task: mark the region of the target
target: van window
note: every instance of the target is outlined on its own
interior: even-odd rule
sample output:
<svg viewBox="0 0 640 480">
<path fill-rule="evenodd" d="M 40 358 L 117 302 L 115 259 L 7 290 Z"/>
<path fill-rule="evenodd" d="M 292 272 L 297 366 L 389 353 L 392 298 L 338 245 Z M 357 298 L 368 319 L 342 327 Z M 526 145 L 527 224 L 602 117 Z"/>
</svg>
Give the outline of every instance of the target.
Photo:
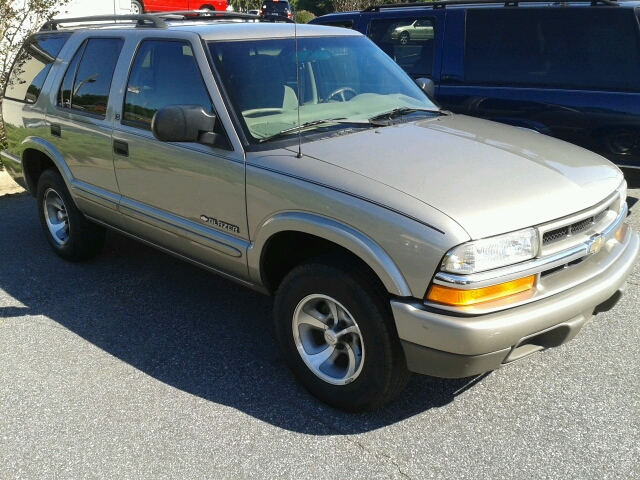
<svg viewBox="0 0 640 480">
<path fill-rule="evenodd" d="M 74 56 L 65 74 L 59 93 L 58 102 L 59 106 L 76 110 L 83 113 L 98 115 L 104 118 L 106 111 L 111 84 L 115 68 L 123 43 L 123 39 L 93 38 L 85 42 Z"/>
<path fill-rule="evenodd" d="M 41 89 L 55 59 L 72 33 L 57 33 L 55 34 L 43 34 L 35 35 L 26 41 L 16 59 L 7 83 L 5 97 L 11 99 L 34 104 L 40 93 Z"/>
<path fill-rule="evenodd" d="M 369 26 L 367 36 L 411 76 L 431 76 L 433 63 L 434 49 L 435 19 L 414 17 L 392 18 L 386 17 L 372 20 Z"/>
<path fill-rule="evenodd" d="M 339 27 L 343 28 L 352 29 L 353 27 L 353 20 L 336 20 L 338 21 L 321 22 L 317 22 L 317 24 L 328 26 Z"/>
<path fill-rule="evenodd" d="M 592 8 L 547 8 L 543 9 L 488 9 L 467 11 L 465 50 L 465 78 L 467 82 L 476 82 L 482 84 L 533 86 L 563 88 L 616 90 L 638 90 L 640 86 L 640 48 L 637 19 L 630 12 L 618 9 Z M 628 47 L 621 50 L 620 44 Z"/>
</svg>

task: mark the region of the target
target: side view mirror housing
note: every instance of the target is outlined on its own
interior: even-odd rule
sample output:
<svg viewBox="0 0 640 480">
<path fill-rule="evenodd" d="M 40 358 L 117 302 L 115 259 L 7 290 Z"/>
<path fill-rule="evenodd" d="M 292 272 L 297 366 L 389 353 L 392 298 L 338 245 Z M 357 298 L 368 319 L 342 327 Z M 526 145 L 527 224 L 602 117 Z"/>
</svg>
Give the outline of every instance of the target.
<svg viewBox="0 0 640 480">
<path fill-rule="evenodd" d="M 221 141 L 221 136 L 213 133 L 214 128 L 217 118 L 215 114 L 206 112 L 202 106 L 198 105 L 172 105 L 161 108 L 157 111 L 152 118 L 151 129 L 154 136 L 157 140 L 164 142 L 196 142 L 208 145 L 218 145 Z"/>
<path fill-rule="evenodd" d="M 435 94 L 435 85 L 432 79 L 426 78 L 419 78 L 415 80 L 415 82 L 427 96 L 430 100 L 434 100 Z"/>
</svg>

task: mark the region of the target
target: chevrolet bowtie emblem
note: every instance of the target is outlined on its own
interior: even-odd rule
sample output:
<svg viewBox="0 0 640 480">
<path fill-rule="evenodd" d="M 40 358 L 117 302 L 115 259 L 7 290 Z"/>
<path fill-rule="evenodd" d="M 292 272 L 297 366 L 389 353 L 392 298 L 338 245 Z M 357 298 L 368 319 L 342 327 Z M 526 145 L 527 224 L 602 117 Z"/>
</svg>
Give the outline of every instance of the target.
<svg viewBox="0 0 640 480">
<path fill-rule="evenodd" d="M 594 254 L 598 252 L 602 247 L 605 243 L 606 241 L 605 237 L 604 237 L 600 235 L 595 235 L 590 238 L 590 239 L 588 243 L 589 247 L 588 252 L 590 254 Z"/>
</svg>

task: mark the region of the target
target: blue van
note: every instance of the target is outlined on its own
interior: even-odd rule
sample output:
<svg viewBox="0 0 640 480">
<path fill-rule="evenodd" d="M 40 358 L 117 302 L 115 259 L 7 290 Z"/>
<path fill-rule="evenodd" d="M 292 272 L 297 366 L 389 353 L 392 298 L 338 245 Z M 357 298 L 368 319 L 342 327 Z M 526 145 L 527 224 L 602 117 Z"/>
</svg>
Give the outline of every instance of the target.
<svg viewBox="0 0 640 480">
<path fill-rule="evenodd" d="M 355 29 L 367 36 L 392 58 L 412 77 L 431 79 L 435 85 L 435 99 L 441 106 L 454 112 L 493 120 L 537 131 L 578 145 L 593 151 L 624 167 L 640 168 L 640 1 L 620 2 L 608 0 L 553 3 L 531 0 L 498 2 L 483 0 L 444 0 L 431 3 L 390 4 L 374 6 L 361 11 L 330 14 L 316 18 L 311 23 Z"/>
</svg>

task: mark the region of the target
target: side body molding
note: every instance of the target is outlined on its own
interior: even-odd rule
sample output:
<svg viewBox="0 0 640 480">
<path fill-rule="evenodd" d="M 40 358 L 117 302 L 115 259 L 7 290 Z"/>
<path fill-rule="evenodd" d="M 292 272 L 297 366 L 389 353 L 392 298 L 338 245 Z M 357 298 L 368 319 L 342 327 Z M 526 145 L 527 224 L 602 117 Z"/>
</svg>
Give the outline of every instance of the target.
<svg viewBox="0 0 640 480">
<path fill-rule="evenodd" d="M 247 251 L 247 257 L 250 278 L 255 285 L 263 285 L 260 270 L 261 259 L 263 250 L 268 240 L 277 233 L 287 231 L 296 231 L 320 237 L 339 245 L 350 251 L 366 263 L 377 275 L 391 294 L 402 297 L 408 297 L 412 295 L 407 283 L 397 266 L 382 248 L 362 233 L 348 226 L 328 218 L 307 213 L 297 212 L 278 213 L 266 220 L 258 230 L 254 241 Z"/>
</svg>

